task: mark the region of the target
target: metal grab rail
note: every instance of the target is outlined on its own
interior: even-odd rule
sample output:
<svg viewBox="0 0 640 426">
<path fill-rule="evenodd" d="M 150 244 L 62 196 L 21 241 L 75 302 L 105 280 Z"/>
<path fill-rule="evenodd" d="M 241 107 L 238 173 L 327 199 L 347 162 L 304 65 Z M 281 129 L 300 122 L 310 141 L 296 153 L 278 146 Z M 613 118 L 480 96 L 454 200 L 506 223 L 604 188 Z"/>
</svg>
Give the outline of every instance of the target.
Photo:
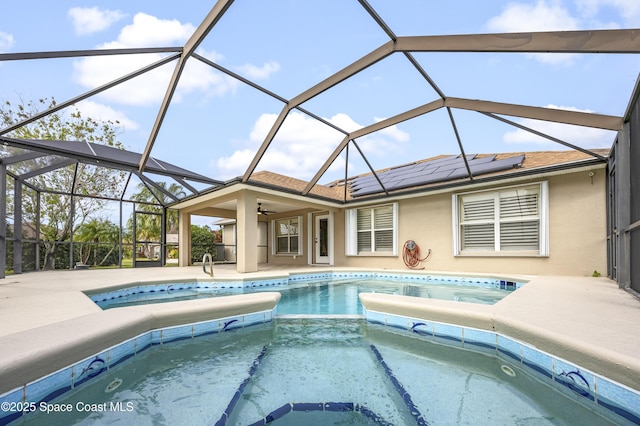
<svg viewBox="0 0 640 426">
<path fill-rule="evenodd" d="M 211 276 L 212 277 L 214 276 L 213 263 L 213 259 L 211 254 L 206 252 L 203 256 L 203 262 L 202 260 L 203 266 L 203 272 Z M 207 259 L 208 259 L 210 267 L 209 268 L 209 273 L 206 268 L 207 264 Z"/>
</svg>

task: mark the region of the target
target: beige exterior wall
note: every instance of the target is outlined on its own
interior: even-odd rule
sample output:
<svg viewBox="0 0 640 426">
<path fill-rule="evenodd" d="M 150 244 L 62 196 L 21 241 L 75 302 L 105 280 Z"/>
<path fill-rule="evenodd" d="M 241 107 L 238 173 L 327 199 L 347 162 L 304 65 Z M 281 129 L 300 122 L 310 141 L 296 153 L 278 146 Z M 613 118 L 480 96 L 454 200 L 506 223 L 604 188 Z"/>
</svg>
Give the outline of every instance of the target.
<svg viewBox="0 0 640 426">
<path fill-rule="evenodd" d="M 222 237 L 222 242 L 224 245 L 224 257 L 226 261 L 235 262 L 237 258 L 236 255 L 236 242 L 235 244 L 236 236 L 236 224 L 234 223 L 232 224 L 226 224 L 223 226 Z"/>
<path fill-rule="evenodd" d="M 182 211 L 180 211 L 179 216 L 179 262 L 179 266 L 189 266 L 191 263 L 191 231 L 190 233 L 191 225 L 191 218 L 189 214 Z"/>
<path fill-rule="evenodd" d="M 235 262 L 237 259 L 236 232 L 236 223 L 223 225 L 223 233 L 222 242 L 224 245 L 225 261 L 230 262 Z M 267 223 L 259 220 L 258 223 L 257 242 L 258 248 L 258 263 L 266 263 L 268 258 L 267 255 L 267 246 L 268 242 Z"/>
<path fill-rule="evenodd" d="M 533 183 L 547 180 L 549 191 L 549 257 L 453 256 L 452 192 L 398 201 L 398 256 L 377 256 L 373 257 L 345 256 L 345 211 L 335 213 L 335 266 L 406 269 L 402 257 L 402 248 L 405 241 L 411 239 L 418 244 L 423 255 L 432 250 L 431 258 L 422 264 L 427 270 L 490 273 L 509 273 L 545 275 L 567 275 L 590 276 L 595 270 L 606 275 L 606 205 L 605 172 L 603 168 L 591 170 L 595 176 L 589 176 L 589 170 L 518 182 L 517 184 Z M 511 185 L 501 184 L 481 189 L 498 188 Z M 468 192 L 464 187 L 460 192 Z"/>
<path fill-rule="evenodd" d="M 279 214 L 274 214 L 266 216 L 261 216 L 260 221 L 265 221 L 268 225 L 268 231 L 267 238 L 269 242 L 268 247 L 268 252 L 264 249 L 269 264 L 299 266 L 306 266 L 308 263 L 307 248 L 309 236 L 307 230 L 307 209 Z M 299 226 L 302 232 L 302 254 L 294 256 L 290 255 L 274 255 L 272 249 L 275 243 L 273 239 L 273 220 L 294 217 L 298 216 L 302 217 Z"/>
</svg>

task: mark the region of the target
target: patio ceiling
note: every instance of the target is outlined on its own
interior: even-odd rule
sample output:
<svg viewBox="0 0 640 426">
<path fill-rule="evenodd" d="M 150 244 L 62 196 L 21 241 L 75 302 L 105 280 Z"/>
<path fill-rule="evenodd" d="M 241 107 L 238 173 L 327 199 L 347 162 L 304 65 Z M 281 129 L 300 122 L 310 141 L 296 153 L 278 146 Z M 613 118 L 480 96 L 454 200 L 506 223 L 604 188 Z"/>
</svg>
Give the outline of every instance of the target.
<svg viewBox="0 0 640 426">
<path fill-rule="evenodd" d="M 470 183 L 474 178 L 473 169 L 467 164 L 465 149 L 467 141 L 459 134 L 452 110 L 477 112 L 488 118 L 543 137 L 567 148 L 578 150 L 604 162 L 602 155 L 552 135 L 529 128 L 505 117 L 521 118 L 607 130 L 615 132 L 622 129 L 626 117 L 502 102 L 490 99 L 472 99 L 450 96 L 444 92 L 415 55 L 427 52 L 492 53 L 640 54 L 640 30 L 632 29 L 577 31 L 559 31 L 486 34 L 398 36 L 380 13 L 367 0 L 360 0 L 361 12 L 376 25 L 388 40 L 321 81 L 291 97 L 286 97 L 258 84 L 257 80 L 243 76 L 196 52 L 208 35 L 226 18 L 226 14 L 235 7 L 233 0 L 218 0 L 184 45 L 164 47 L 10 53 L 0 54 L 0 61 L 25 61 L 41 59 L 157 53 L 165 54 L 162 59 L 93 89 L 61 102 L 53 108 L 36 114 L 10 127 L 0 128 L 0 138 L 5 144 L 36 152 L 94 164 L 104 163 L 109 166 L 136 174 L 153 173 L 171 177 L 198 196 L 199 192 L 185 182 L 191 180 L 216 186 L 224 186 L 223 180 L 211 178 L 156 160 L 151 156 L 180 82 L 187 63 L 193 61 L 208 66 L 270 98 L 281 105 L 280 111 L 241 177 L 240 182 L 249 183 L 258 166 L 292 111 L 296 110 L 342 134 L 343 138 L 328 156 L 305 188 L 296 192 L 300 196 L 311 196 L 312 189 L 345 150 L 351 145 L 356 148 L 375 177 L 376 172 L 357 143 L 358 139 L 398 124 L 439 111 L 445 111 L 448 123 L 455 135 L 459 151 Z M 115 153 L 100 147 L 74 142 L 51 142 L 13 139 L 6 136 L 15 129 L 171 63 L 175 63 L 172 75 L 166 87 L 153 124 L 150 129 L 145 147 L 141 154 L 122 151 Z M 436 95 L 422 105 L 405 110 L 393 116 L 355 130 L 350 130 L 326 119 L 305 104 L 376 64 L 392 59 L 404 60 L 421 78 L 423 83 Z M 60 167 L 68 165 L 68 161 L 59 163 Z M 17 157 L 3 161 L 19 161 Z M 23 153 L 24 159 L 33 154 Z"/>
</svg>

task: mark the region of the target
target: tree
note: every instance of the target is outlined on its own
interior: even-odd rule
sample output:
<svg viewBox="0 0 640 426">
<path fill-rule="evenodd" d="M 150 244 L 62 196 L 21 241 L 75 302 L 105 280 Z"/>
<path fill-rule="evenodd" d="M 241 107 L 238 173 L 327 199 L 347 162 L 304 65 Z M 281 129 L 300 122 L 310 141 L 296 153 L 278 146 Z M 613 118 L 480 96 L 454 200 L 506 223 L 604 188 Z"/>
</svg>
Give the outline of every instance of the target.
<svg viewBox="0 0 640 426">
<path fill-rule="evenodd" d="M 215 246 L 216 238 L 216 233 L 206 226 L 191 225 L 191 262 L 193 263 L 202 260 L 205 253 L 211 253 Z"/>
<path fill-rule="evenodd" d="M 130 198 L 139 203 L 135 209 L 148 214 L 139 214 L 136 218 L 136 231 L 137 235 L 135 239 L 138 241 L 160 241 L 161 233 L 161 220 L 162 206 L 157 203 L 165 204 L 171 201 L 170 197 L 161 191 L 154 188 L 150 189 L 143 182 L 138 185 L 138 192 Z M 178 210 L 168 210 L 166 216 L 166 225 L 168 233 L 177 233 L 178 225 Z M 165 182 L 159 182 L 156 184 L 168 192 L 178 198 L 184 197 L 185 193 L 184 188 L 180 185 L 173 183 L 169 185 Z M 149 242 L 142 245 L 143 254 L 148 258 L 152 256 Z M 133 228 L 133 219 L 131 218 L 126 225 L 131 232 Z"/>
<path fill-rule="evenodd" d="M 105 219 L 99 219 L 93 218 L 80 226 L 78 230 L 77 240 L 86 243 L 92 243 L 93 253 L 93 261 L 94 266 L 102 265 L 108 258 L 114 250 L 118 247 L 119 241 L 119 227 L 115 224 Z M 112 243 L 108 252 L 98 264 L 98 252 L 99 244 Z M 81 261 L 86 264 L 89 261 L 91 245 L 85 252 L 83 245 L 80 250 L 81 254 Z"/>
<path fill-rule="evenodd" d="M 78 163 L 58 168 L 54 166 L 62 160 L 53 156 L 44 156 L 38 158 L 20 162 L 12 166 L 12 172 L 19 176 L 31 171 L 36 171 L 45 167 L 55 167 L 52 171 L 28 178 L 26 181 L 35 187 L 52 192 L 43 192 L 40 198 L 40 232 L 45 250 L 44 257 L 44 269 L 55 269 L 55 255 L 62 242 L 68 242 L 72 233 L 87 220 L 90 215 L 101 210 L 106 201 L 100 199 L 84 197 L 80 195 L 98 195 L 108 198 L 117 198 L 126 173 L 88 164 Z M 119 148 L 124 146 L 117 140 L 118 122 L 96 120 L 82 116 L 81 112 L 76 108 L 68 116 L 61 112 L 55 112 L 11 132 L 6 136 L 23 139 L 87 141 Z M 15 106 L 8 101 L 0 106 L 0 122 L 4 128 L 16 124 L 35 114 L 41 109 L 55 107 L 56 100 L 44 98 L 37 101 L 22 102 Z M 23 191 L 23 214 L 25 221 L 35 223 L 37 217 L 38 191 Z M 11 155 L 22 151 L 3 146 L 2 150 L 4 154 Z M 13 191 L 8 191 L 8 202 L 12 202 Z M 8 187 L 15 183 L 10 178 Z M 73 196 L 69 195 L 73 190 L 77 195 Z M 71 187 L 75 180 L 76 188 Z"/>
</svg>

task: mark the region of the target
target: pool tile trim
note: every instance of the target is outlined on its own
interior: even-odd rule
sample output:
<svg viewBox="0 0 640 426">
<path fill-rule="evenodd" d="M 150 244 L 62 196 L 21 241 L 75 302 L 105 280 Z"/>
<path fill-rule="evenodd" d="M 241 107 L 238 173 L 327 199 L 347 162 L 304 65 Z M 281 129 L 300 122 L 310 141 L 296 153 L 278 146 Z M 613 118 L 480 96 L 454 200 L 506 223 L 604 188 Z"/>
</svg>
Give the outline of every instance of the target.
<svg viewBox="0 0 640 426">
<path fill-rule="evenodd" d="M 501 359 L 518 364 L 528 372 L 542 378 L 570 395 L 577 396 L 610 418 L 617 419 L 623 418 L 640 425 L 640 393 L 628 387 L 605 378 L 526 344 L 495 332 L 412 318 L 365 310 L 364 315 L 368 321 L 399 329 L 419 338 L 436 340 L 442 343 L 453 343 L 467 349 L 492 353 Z M 260 322 L 259 313 L 195 323 L 190 326 L 166 327 L 144 333 L 77 363 L 0 395 L 0 402 L 28 402 L 27 395 L 45 400 L 51 400 L 67 390 L 80 385 L 129 358 L 151 347 L 182 339 L 217 333 L 251 325 Z M 415 274 L 401 274 L 382 272 L 328 272 L 317 274 L 292 274 L 287 278 L 279 278 L 267 280 L 247 280 L 179 282 L 171 282 L 178 288 L 214 289 L 218 286 L 254 287 L 288 285 L 289 283 L 321 279 L 363 278 L 398 279 L 427 282 L 450 283 L 458 280 L 467 284 L 471 283 L 514 290 L 525 284 L 502 279 Z M 155 284 L 151 287 L 147 284 L 140 283 L 136 286 L 122 287 L 108 292 L 110 298 L 118 298 L 131 292 L 148 291 L 170 292 L 173 288 L 170 283 Z M 0 412 L 0 426 L 21 417 L 22 413 L 10 413 Z M 263 322 L 272 321 L 275 310 L 261 312 Z M 108 367 L 100 368 L 101 361 L 106 360 Z"/>
<path fill-rule="evenodd" d="M 352 402 L 330 402 L 310 403 L 287 403 L 269 413 L 262 419 L 250 424 L 250 426 L 266 425 L 287 415 L 293 412 L 311 412 L 315 411 L 344 412 L 354 412 L 359 413 L 377 425 L 382 426 L 392 426 L 392 424 L 386 421 L 380 416 L 368 408 L 364 405 Z"/>
<path fill-rule="evenodd" d="M 391 328 L 411 336 L 478 352 L 489 353 L 507 362 L 517 365 L 528 373 L 578 401 L 583 405 L 591 408 L 610 419 L 619 421 L 623 419 L 634 424 L 640 424 L 640 392 L 601 376 L 566 360 L 540 350 L 526 343 L 495 332 L 464 326 L 460 326 L 364 309 L 362 313 L 368 322 Z M 424 332 L 432 329 L 434 333 Z M 438 329 L 438 337 L 434 331 Z"/>
<path fill-rule="evenodd" d="M 422 414 L 413 402 L 411 397 L 404 387 L 396 377 L 391 369 L 385 361 L 382 355 L 374 345 L 370 345 L 370 348 L 374 353 L 377 360 L 382 366 L 387 376 L 392 383 L 414 418 L 417 425 L 422 426 L 428 425 L 427 421 L 424 419 Z"/>
<path fill-rule="evenodd" d="M 448 275 L 431 275 L 411 273 L 348 271 L 339 272 L 328 271 L 320 273 L 292 273 L 285 277 L 281 277 L 265 279 L 235 279 L 180 282 L 137 283 L 124 287 L 120 286 L 116 289 L 99 292 L 86 292 L 85 294 L 98 305 L 106 304 L 108 307 L 109 301 L 121 299 L 128 296 L 151 293 L 168 294 L 176 290 L 191 289 L 197 291 L 240 290 L 255 288 L 269 288 L 288 287 L 293 284 L 322 280 L 363 279 L 401 281 L 411 283 L 450 284 L 451 285 L 468 285 L 487 288 L 495 288 L 512 291 L 522 287 L 527 282 L 495 278 Z"/>
<path fill-rule="evenodd" d="M 234 394 L 231 400 L 227 406 L 221 417 L 215 424 L 217 426 L 224 426 L 228 420 L 232 413 L 235 407 L 246 387 L 250 382 L 263 359 L 267 351 L 267 346 L 264 346 L 259 354 L 253 362 L 249 370 L 248 375 L 239 386 L 237 391 Z"/>
<path fill-rule="evenodd" d="M 230 317 L 156 329 L 143 333 L 88 357 L 78 362 L 31 382 L 0 395 L 0 406 L 7 402 L 22 405 L 26 403 L 34 403 L 38 405 L 42 402 L 49 402 L 68 391 L 79 387 L 126 360 L 135 356 L 152 347 L 177 341 L 191 339 L 206 335 L 218 334 L 258 324 L 265 324 L 271 322 L 274 317 L 275 309 Z M 23 416 L 23 412 L 12 412 L 2 409 L 0 413 L 0 426 L 8 424 Z"/>
</svg>

